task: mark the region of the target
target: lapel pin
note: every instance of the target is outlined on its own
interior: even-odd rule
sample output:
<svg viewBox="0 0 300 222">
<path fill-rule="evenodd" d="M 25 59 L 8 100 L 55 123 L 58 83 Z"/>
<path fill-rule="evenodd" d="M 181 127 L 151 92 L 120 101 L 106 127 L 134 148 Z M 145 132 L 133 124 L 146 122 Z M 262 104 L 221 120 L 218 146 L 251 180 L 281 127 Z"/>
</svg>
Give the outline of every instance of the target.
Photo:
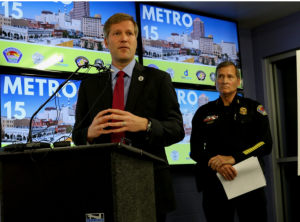
<svg viewBox="0 0 300 222">
<path fill-rule="evenodd" d="M 144 77 L 143 76 L 139 76 L 138 79 L 139 81 L 143 81 L 144 79 Z"/>
</svg>

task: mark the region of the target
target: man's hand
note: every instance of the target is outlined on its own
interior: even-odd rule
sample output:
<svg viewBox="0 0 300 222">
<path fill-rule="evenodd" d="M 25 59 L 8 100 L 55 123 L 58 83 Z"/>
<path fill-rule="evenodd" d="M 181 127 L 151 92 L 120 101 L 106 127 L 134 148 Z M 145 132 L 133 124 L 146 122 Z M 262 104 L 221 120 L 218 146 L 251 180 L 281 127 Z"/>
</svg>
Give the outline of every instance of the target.
<svg viewBox="0 0 300 222">
<path fill-rule="evenodd" d="M 230 164 L 226 164 L 224 165 L 220 167 L 219 167 L 217 171 L 227 180 L 232 181 L 230 180 L 234 180 L 234 179 L 237 175 L 237 173 L 234 167 L 233 168 Z"/>
<path fill-rule="evenodd" d="M 235 164 L 235 159 L 231 156 L 224 156 L 218 155 L 214 157 L 213 157 L 209 160 L 208 165 L 210 167 L 214 170 L 217 171 L 219 167 L 224 166 L 222 165 L 228 164 L 232 165 Z"/>
<path fill-rule="evenodd" d="M 89 143 L 93 142 L 94 139 L 98 137 L 102 134 L 107 134 L 111 133 L 111 130 L 105 130 L 104 127 L 105 129 L 108 125 L 108 121 L 111 119 L 110 115 L 104 115 L 108 113 L 108 110 L 104 110 L 100 112 L 97 115 L 94 119 L 92 123 L 89 127 L 88 129 L 87 140 Z"/>
<path fill-rule="evenodd" d="M 126 131 L 135 132 L 142 131 L 146 131 L 147 129 L 148 119 L 140 117 L 134 115 L 129 112 L 116 109 L 108 109 L 108 112 L 113 113 L 110 115 L 110 119 L 119 121 L 117 122 L 110 122 L 109 121 L 108 126 L 115 127 L 119 127 L 111 130 L 112 133 L 116 133 Z"/>
</svg>

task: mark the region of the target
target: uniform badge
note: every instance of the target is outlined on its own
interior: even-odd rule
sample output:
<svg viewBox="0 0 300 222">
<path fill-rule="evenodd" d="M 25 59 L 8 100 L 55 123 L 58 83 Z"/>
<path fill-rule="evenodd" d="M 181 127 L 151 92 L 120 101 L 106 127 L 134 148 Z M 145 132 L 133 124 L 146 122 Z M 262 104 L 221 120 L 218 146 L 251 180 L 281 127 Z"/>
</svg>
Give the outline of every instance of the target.
<svg viewBox="0 0 300 222">
<path fill-rule="evenodd" d="M 247 109 L 245 107 L 241 107 L 240 110 L 240 112 L 239 113 L 243 115 L 247 115 Z"/>
<path fill-rule="evenodd" d="M 267 115 L 267 113 L 262 105 L 260 105 L 257 107 L 257 111 L 263 115 Z"/>
<path fill-rule="evenodd" d="M 214 121 L 212 120 L 218 119 L 218 116 L 214 115 L 212 116 L 207 116 L 204 120 L 204 122 L 207 122 L 212 121 L 211 123 Z"/>
</svg>

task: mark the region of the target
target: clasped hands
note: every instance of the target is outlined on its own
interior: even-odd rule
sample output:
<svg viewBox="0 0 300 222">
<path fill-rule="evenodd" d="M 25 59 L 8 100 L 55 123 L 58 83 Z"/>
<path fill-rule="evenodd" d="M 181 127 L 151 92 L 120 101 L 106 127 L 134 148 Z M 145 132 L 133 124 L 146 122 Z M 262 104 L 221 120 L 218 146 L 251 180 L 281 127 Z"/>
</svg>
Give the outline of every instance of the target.
<svg viewBox="0 0 300 222">
<path fill-rule="evenodd" d="M 107 134 L 116 133 L 127 131 L 134 132 L 142 131 L 146 131 L 148 122 L 148 119 L 136 116 L 129 112 L 116 109 L 109 109 L 99 112 L 88 129 L 87 139 L 90 143 L 96 138 L 103 134 Z M 116 120 L 116 122 L 110 122 L 110 120 Z M 105 128 L 110 127 L 109 130 Z"/>
<path fill-rule="evenodd" d="M 237 175 L 237 173 L 234 167 L 231 166 L 234 164 L 235 164 L 235 159 L 231 156 L 226 156 L 218 155 L 214 157 L 213 157 L 209 160 L 208 165 L 213 170 L 220 173 L 226 180 L 234 180 L 234 179 Z"/>
</svg>

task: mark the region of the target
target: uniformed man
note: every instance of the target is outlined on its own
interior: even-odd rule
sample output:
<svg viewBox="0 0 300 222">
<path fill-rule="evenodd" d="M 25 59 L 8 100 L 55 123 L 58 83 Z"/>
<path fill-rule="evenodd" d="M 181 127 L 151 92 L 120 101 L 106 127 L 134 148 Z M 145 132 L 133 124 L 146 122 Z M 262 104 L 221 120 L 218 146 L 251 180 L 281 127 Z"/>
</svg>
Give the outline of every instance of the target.
<svg viewBox="0 0 300 222">
<path fill-rule="evenodd" d="M 203 190 L 203 206 L 205 215 L 208 222 L 225 221 L 234 222 L 234 211 L 236 209 L 240 222 L 251 221 L 267 221 L 266 199 L 263 187 L 237 197 L 230 200 L 227 197 L 223 187 L 216 175 L 217 171 L 227 180 L 234 180 L 238 175 L 233 165 L 253 156 L 257 156 L 263 169 L 264 163 L 262 157 L 270 153 L 272 148 L 272 141 L 267 113 L 262 105 L 258 102 L 247 98 L 243 98 L 237 95 L 237 89 L 241 82 L 239 70 L 232 62 L 227 61 L 219 64 L 216 69 L 217 78 L 215 84 L 220 96 L 218 99 L 200 107 L 195 114 L 192 123 L 191 146 L 191 158 L 197 162 L 196 167 L 196 180 L 199 193 Z"/>
</svg>

